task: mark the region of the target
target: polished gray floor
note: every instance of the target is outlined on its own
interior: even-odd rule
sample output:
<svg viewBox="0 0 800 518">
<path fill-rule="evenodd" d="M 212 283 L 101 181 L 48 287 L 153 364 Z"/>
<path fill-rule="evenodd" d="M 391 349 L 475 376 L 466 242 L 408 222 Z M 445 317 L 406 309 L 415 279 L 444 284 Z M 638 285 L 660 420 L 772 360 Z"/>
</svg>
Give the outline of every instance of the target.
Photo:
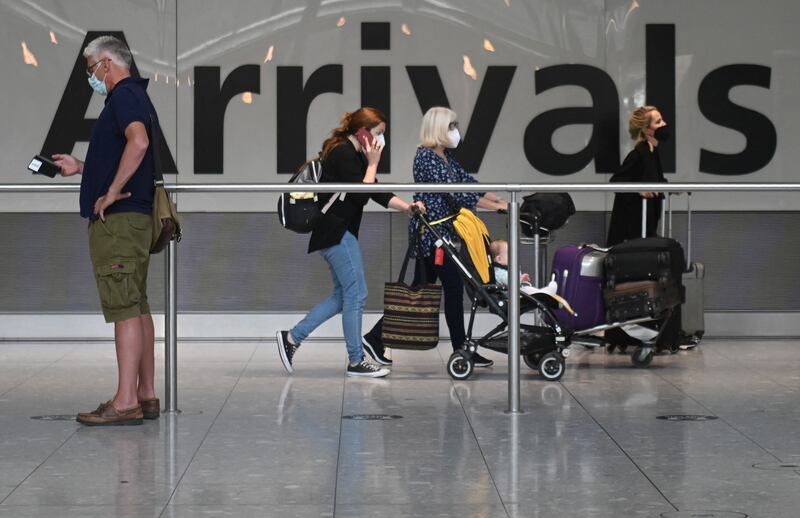
<svg viewBox="0 0 800 518">
<path fill-rule="evenodd" d="M 650 369 L 634 369 L 628 356 L 578 348 L 570 358 L 562 383 L 547 383 L 523 366 L 522 415 L 507 416 L 506 357 L 488 353 L 497 363 L 467 381 L 453 383 L 443 370 L 447 344 L 431 352 L 396 352 L 392 376 L 382 380 L 346 379 L 343 344 L 309 342 L 298 351 L 295 376 L 287 376 L 279 362 L 274 343 L 183 343 L 179 351 L 179 405 L 183 413 L 133 428 L 84 428 L 69 420 L 34 420 L 32 416 L 65 415 L 89 409 L 112 394 L 117 376 L 111 344 L 0 343 L 0 517 L 191 517 L 195 516 L 358 517 L 681 517 L 800 517 L 800 344 L 793 342 L 706 341 L 698 350 L 656 357 Z M 665 415 L 713 415 L 717 420 L 678 422 L 655 419 Z M 377 421 L 342 419 L 355 414 L 399 415 L 401 419 Z"/>
</svg>

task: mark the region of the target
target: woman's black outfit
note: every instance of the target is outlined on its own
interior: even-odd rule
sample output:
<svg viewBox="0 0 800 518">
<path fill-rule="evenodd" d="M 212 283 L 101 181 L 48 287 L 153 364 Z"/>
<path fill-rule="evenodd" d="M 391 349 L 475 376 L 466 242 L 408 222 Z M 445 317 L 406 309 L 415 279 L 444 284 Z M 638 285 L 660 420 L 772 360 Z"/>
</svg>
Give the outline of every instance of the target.
<svg viewBox="0 0 800 518">
<path fill-rule="evenodd" d="M 614 202 L 606 246 L 612 246 L 629 239 L 641 237 L 642 221 L 642 200 L 647 199 L 646 237 L 656 237 L 662 209 L 663 194 L 653 198 L 644 198 L 637 192 L 615 193 Z M 626 157 L 620 169 L 611 177 L 611 182 L 629 182 L 666 183 L 657 146 L 651 150 L 648 142 L 644 140 L 637 143 L 634 148 Z M 678 345 L 678 337 L 680 330 L 680 307 L 676 307 L 657 344 L 657 347 L 676 349 Z M 619 328 L 607 330 L 604 339 L 615 346 L 639 346 L 643 342 L 630 336 Z"/>
<path fill-rule="evenodd" d="M 396 195 L 392 193 L 346 193 L 344 200 L 337 200 L 322 217 L 313 230 L 309 241 L 308 254 L 323 249 L 339 244 L 347 230 L 357 238 L 363 213 L 363 209 L 370 199 L 387 208 L 390 200 Z M 350 139 L 331 150 L 324 162 L 321 183 L 362 183 L 368 166 L 368 161 L 364 155 L 356 150 Z M 335 193 L 320 193 L 319 198 L 321 206 L 325 205 Z"/>
<path fill-rule="evenodd" d="M 642 196 L 637 192 L 615 193 L 613 207 L 607 240 L 607 246 L 612 246 L 622 242 L 627 239 L 641 237 L 642 217 Z M 641 182 L 654 183 L 666 183 L 663 173 L 657 146 L 651 151 L 649 143 L 644 140 L 637 143 L 634 148 L 626 157 L 621 167 L 611 178 L 612 183 L 618 182 L 631 183 Z M 657 197 L 647 199 L 647 221 L 646 236 L 651 237 L 655 236 L 661 212 L 663 194 Z"/>
</svg>

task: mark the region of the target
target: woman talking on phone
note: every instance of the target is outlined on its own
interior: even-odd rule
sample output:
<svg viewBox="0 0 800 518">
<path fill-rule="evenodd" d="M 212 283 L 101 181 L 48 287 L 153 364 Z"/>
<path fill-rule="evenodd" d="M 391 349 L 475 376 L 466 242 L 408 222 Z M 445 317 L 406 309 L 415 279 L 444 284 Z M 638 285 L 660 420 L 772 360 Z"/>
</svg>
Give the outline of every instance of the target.
<svg viewBox="0 0 800 518">
<path fill-rule="evenodd" d="M 280 357 L 288 372 L 293 372 L 293 359 L 300 345 L 313 330 L 338 313 L 342 313 L 342 321 L 349 362 L 347 369 L 347 376 L 380 377 L 388 375 L 390 369 L 377 366 L 365 360 L 361 342 L 362 319 L 367 290 L 364 268 L 358 235 L 364 207 L 370 198 L 383 206 L 411 214 L 414 204 L 424 211 L 423 203 L 410 204 L 391 193 L 347 193 L 343 195 L 328 193 L 320 195 L 320 202 L 324 207 L 333 196 L 337 196 L 312 232 L 307 253 L 318 252 L 328 264 L 333 280 L 333 294 L 316 305 L 293 329 L 277 331 L 277 340 Z M 363 107 L 353 112 L 344 114 L 340 124 L 323 143 L 321 155 L 323 166 L 322 183 L 377 183 L 377 169 L 385 143 L 383 135 L 386 129 L 386 119 L 378 109 Z"/>
<path fill-rule="evenodd" d="M 629 134 L 635 142 L 634 149 L 629 152 L 620 168 L 611 178 L 610 182 L 637 182 L 660 183 L 666 182 L 660 160 L 658 149 L 659 142 L 666 141 L 670 135 L 669 128 L 656 107 L 652 106 L 642 106 L 633 111 L 629 119 Z M 648 192 L 616 193 L 608 233 L 607 246 L 612 246 L 632 238 L 641 237 L 642 219 L 642 199 L 647 199 L 647 212 L 646 233 L 647 237 L 655 236 L 658 222 L 661 214 L 662 193 L 646 191 Z"/>
</svg>

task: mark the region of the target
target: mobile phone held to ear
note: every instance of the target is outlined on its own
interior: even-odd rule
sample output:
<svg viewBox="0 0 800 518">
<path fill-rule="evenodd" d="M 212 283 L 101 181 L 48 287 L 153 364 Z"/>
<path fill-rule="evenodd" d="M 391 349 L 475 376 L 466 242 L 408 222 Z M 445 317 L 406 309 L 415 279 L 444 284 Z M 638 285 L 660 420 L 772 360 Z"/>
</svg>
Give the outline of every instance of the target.
<svg viewBox="0 0 800 518">
<path fill-rule="evenodd" d="M 28 166 L 28 169 L 34 174 L 38 174 L 47 176 L 53 178 L 60 172 L 60 168 L 53 162 L 49 159 L 40 155 L 36 155 L 31 161 Z"/>
<path fill-rule="evenodd" d="M 366 128 L 362 127 L 357 131 L 355 135 L 362 147 L 366 146 L 367 142 L 371 146 L 374 140 L 374 136 Z"/>
</svg>

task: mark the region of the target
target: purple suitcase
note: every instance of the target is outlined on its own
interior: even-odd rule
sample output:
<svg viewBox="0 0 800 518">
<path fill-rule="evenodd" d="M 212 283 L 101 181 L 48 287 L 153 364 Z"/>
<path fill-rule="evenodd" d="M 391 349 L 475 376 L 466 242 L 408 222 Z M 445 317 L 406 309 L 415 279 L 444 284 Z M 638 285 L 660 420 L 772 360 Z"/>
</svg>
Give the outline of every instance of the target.
<svg viewBox="0 0 800 518">
<path fill-rule="evenodd" d="M 576 330 L 583 330 L 605 323 L 605 308 L 603 298 L 603 263 L 606 253 L 587 246 L 565 246 L 557 250 L 553 259 L 553 271 L 558 287 L 558 294 L 566 300 L 577 314 L 573 316 L 563 309 L 555 311 L 556 316 L 561 324 Z"/>
</svg>

